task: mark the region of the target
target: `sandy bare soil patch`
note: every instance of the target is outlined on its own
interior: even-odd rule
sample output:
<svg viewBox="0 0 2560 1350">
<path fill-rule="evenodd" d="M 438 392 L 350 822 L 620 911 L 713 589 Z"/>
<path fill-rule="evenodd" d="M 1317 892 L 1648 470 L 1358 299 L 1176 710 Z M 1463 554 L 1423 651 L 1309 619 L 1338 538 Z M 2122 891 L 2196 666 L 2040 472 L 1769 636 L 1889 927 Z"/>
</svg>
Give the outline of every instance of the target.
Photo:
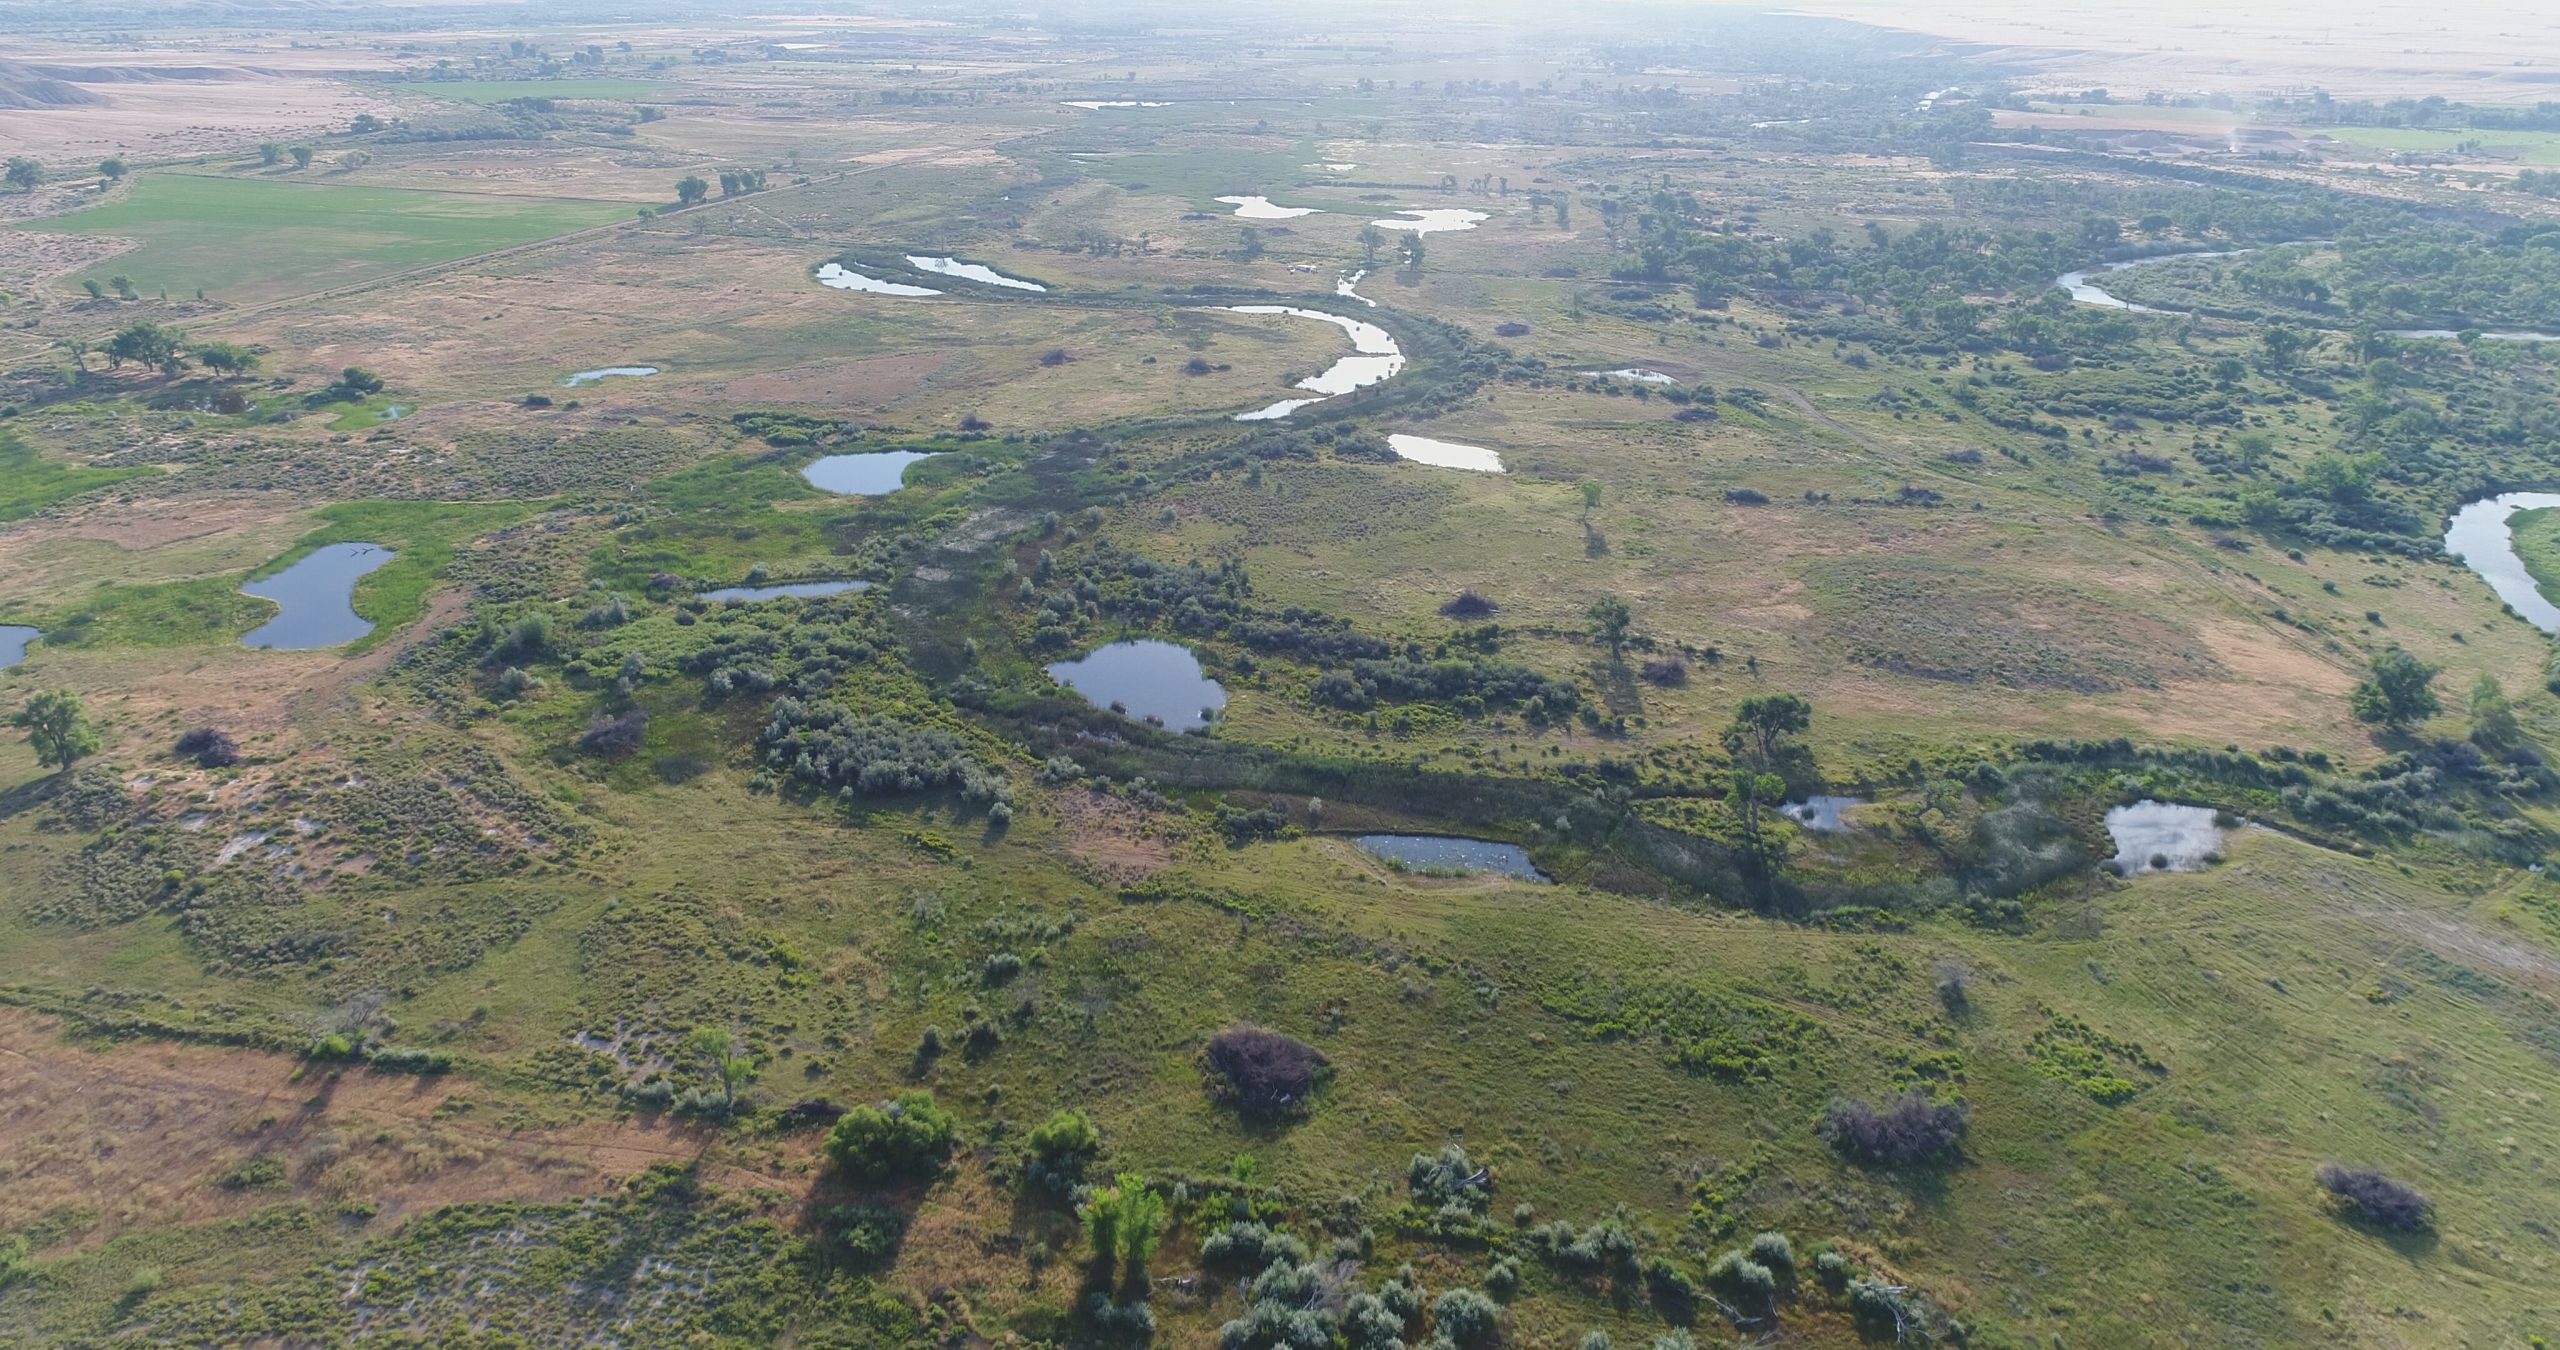
<svg viewBox="0 0 2560 1350">
<path fill-rule="evenodd" d="M 1170 865 L 1174 849 L 1165 824 L 1129 802 L 1093 791 L 1071 790 L 1057 794 L 1051 801 L 1065 829 L 1065 852 L 1079 868 L 1102 884 L 1117 886 L 1136 883 Z"/>
<path fill-rule="evenodd" d="M 655 1163 L 702 1157 L 709 1142 L 691 1129 L 638 1123 L 594 1123 L 551 1128 L 515 1127 L 467 1078 L 374 1074 L 361 1068 L 308 1072 L 292 1057 L 225 1047 L 140 1042 L 97 1048 L 65 1041 L 55 1020 L 22 1010 L 0 1008 L 0 1229 L 13 1229 L 69 1206 L 93 1211 L 98 1219 L 70 1240 L 88 1246 L 125 1231 L 222 1219 L 298 1197 L 325 1204 L 375 1207 L 379 1224 L 416 1210 L 459 1201 L 552 1200 L 596 1192 Z M 744 1185 L 787 1180 L 732 1164 L 712 1169 Z"/>
<path fill-rule="evenodd" d="M 264 72 L 243 67 L 217 79 L 120 80 L 111 82 L 71 81 L 102 100 L 88 106 L 16 110 L 0 121 L 0 153 L 27 155 L 50 161 L 93 161 L 108 154 L 169 158 L 235 147 L 266 139 L 310 135 L 346 127 L 358 114 L 395 115 L 394 105 L 332 78 Z"/>
<path fill-rule="evenodd" d="M 98 268 L 101 264 L 135 247 L 136 241 L 116 236 L 51 234 L 26 231 L 0 230 L 0 291 L 27 293 L 47 290 L 63 278 Z"/>
</svg>

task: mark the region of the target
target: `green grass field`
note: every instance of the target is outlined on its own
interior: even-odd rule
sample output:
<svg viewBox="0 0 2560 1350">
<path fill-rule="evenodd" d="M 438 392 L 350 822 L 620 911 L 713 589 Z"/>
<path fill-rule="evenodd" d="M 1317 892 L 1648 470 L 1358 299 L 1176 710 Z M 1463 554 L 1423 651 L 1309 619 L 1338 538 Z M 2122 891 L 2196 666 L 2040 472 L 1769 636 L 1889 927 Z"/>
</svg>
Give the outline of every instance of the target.
<svg viewBox="0 0 2560 1350">
<path fill-rule="evenodd" d="M 2317 129 L 2346 143 L 2388 152 L 2453 153 L 2467 144 L 2478 154 L 2500 158 L 2511 158 L 2528 165 L 2545 166 L 2560 164 L 2560 133 L 2525 131 L 2427 130 L 2396 128 L 2351 127 L 2327 127 Z"/>
<path fill-rule="evenodd" d="M 140 470 L 107 470 L 73 467 L 45 460 L 32 448 L 0 432 L 0 522 L 22 519 L 55 503 L 138 475 Z"/>
<path fill-rule="evenodd" d="M 98 275 L 126 274 L 145 295 L 164 290 L 174 297 L 203 290 L 219 300 L 248 301 L 313 291 L 592 227 L 628 215 L 625 205 L 585 201 L 467 195 L 364 187 L 266 177 L 236 178 L 183 173 L 145 175 L 121 201 L 35 224 L 38 229 L 132 237 L 142 246 L 97 268 Z M 79 276 L 65 280 L 65 289 L 78 289 Z"/>
</svg>

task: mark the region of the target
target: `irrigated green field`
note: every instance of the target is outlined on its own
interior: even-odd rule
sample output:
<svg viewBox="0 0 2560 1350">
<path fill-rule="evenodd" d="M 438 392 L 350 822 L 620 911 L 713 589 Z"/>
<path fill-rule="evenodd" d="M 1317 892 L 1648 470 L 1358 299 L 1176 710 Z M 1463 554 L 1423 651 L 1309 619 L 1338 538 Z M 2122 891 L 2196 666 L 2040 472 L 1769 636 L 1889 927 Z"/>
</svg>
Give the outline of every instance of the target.
<svg viewBox="0 0 2560 1350">
<path fill-rule="evenodd" d="M 182 299 L 201 291 L 220 300 L 243 303 L 315 291 L 567 233 L 630 216 L 622 204 L 370 188 L 249 172 L 241 177 L 171 171 L 143 175 L 119 201 L 39 223 L 38 228 L 134 238 L 140 247 L 94 269 L 96 280 L 123 274 L 143 293 Z"/>
</svg>

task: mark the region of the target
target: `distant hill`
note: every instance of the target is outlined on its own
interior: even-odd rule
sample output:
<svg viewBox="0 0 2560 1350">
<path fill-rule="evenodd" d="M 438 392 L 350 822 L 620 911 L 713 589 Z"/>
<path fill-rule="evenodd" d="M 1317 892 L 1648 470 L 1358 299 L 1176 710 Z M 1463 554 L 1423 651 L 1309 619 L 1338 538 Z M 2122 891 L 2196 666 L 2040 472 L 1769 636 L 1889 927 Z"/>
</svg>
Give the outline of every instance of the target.
<svg viewBox="0 0 2560 1350">
<path fill-rule="evenodd" d="M 100 96 L 49 74 L 14 62 L 0 61 L 0 110 L 19 110 L 94 105 L 104 101 Z"/>
</svg>

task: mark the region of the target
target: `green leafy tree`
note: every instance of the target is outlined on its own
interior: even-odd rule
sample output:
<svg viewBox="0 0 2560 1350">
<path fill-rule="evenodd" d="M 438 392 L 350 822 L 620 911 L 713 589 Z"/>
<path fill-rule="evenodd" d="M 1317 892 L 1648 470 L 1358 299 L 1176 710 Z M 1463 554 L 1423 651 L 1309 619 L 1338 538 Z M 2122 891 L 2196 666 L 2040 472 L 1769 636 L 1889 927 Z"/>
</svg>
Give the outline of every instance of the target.
<svg viewBox="0 0 2560 1350">
<path fill-rule="evenodd" d="M 158 368 L 167 373 L 174 373 L 182 364 L 181 335 L 152 322 L 143 321 L 129 325 L 111 338 L 103 349 L 108 357 L 111 368 L 119 368 L 128 361 Z"/>
<path fill-rule="evenodd" d="M 228 342 L 206 340 L 191 343 L 188 350 L 194 359 L 209 370 L 225 374 L 241 374 L 256 370 L 260 360 L 257 354 L 244 347 Z"/>
<path fill-rule="evenodd" d="M 88 295 L 93 300 L 104 300 L 106 292 L 103 283 L 94 278 L 84 278 L 81 284 Z"/>
<path fill-rule="evenodd" d="M 1387 242 L 1386 232 L 1374 224 L 1363 226 L 1357 237 L 1363 251 L 1364 265 L 1373 268 L 1377 265 L 1379 252 Z"/>
<path fill-rule="evenodd" d="M 2350 692 L 2350 710 L 2358 720 L 2401 730 L 2440 712 L 2442 703 L 2431 685 L 2440 669 L 2395 646 L 2373 657 L 2368 677 Z"/>
<path fill-rule="evenodd" d="M 25 732 L 40 765 L 67 771 L 78 760 L 96 752 L 100 746 L 99 737 L 87 719 L 85 707 L 76 695 L 63 690 L 35 694 L 11 719 L 12 726 Z"/>
<path fill-rule="evenodd" d="M 122 179 L 130 171 L 127 162 L 117 157 L 110 157 L 100 162 L 98 169 L 102 178 L 111 182 Z"/>
<path fill-rule="evenodd" d="M 269 167 L 277 166 L 283 161 L 285 154 L 285 147 L 276 141 L 262 144 L 259 148 L 260 161 L 262 165 Z"/>
<path fill-rule="evenodd" d="M 1776 766 L 1786 750 L 1788 739 L 1809 730 L 1812 707 L 1808 701 L 1792 693 L 1755 696 L 1743 701 L 1723 738 L 1728 751 L 1762 768 Z"/>
<path fill-rule="evenodd" d="M 1409 272 L 1418 273 L 1423 269 L 1426 253 L 1426 244 L 1421 231 L 1406 231 L 1400 247 L 1404 269 Z"/>
<path fill-rule="evenodd" d="M 5 180 L 8 185 L 22 192 L 31 192 L 44 180 L 42 165 L 34 159 L 21 156 L 8 158 L 5 171 Z"/>
<path fill-rule="evenodd" d="M 355 117 L 350 126 L 350 133 L 359 135 L 375 133 L 383 129 L 385 124 L 375 115 L 367 113 Z"/>
<path fill-rule="evenodd" d="M 706 200 L 710 189 L 710 184 L 698 175 L 689 175 L 677 182 L 676 189 L 680 205 L 688 207 L 698 205 Z"/>
<path fill-rule="evenodd" d="M 753 1058 L 735 1053 L 733 1038 L 727 1029 L 714 1026 L 697 1026 L 688 1036 L 687 1047 L 707 1063 L 725 1106 L 735 1106 L 740 1088 L 752 1074 L 754 1066 Z"/>
<path fill-rule="evenodd" d="M 2483 672 L 2476 679 L 2470 694 L 2471 740 L 2482 747 L 2493 750 L 2506 750 L 2520 743 L 2521 732 L 2512 706 L 2495 675 Z"/>
<path fill-rule="evenodd" d="M 297 170 L 307 170 L 316 154 L 312 146 L 297 145 L 288 150 Z"/>
<path fill-rule="evenodd" d="M 1095 1191 L 1079 1210 L 1091 1251 L 1091 1282 L 1097 1287 L 1108 1286 L 1116 1270 L 1126 1294 L 1141 1297 L 1149 1286 L 1148 1265 L 1161 1240 L 1168 1214 L 1163 1196 L 1147 1188 L 1142 1176 L 1122 1173 L 1111 1187 Z"/>
<path fill-rule="evenodd" d="M 1592 636 L 1610 650 L 1613 659 L 1622 656 L 1632 622 L 1631 611 L 1624 601 L 1612 595 L 1604 595 L 1592 604 L 1586 614 Z"/>
<path fill-rule="evenodd" d="M 129 276 L 122 274 L 117 274 L 109 278 L 108 284 L 120 298 L 130 301 L 138 298 L 135 284 Z"/>
</svg>

